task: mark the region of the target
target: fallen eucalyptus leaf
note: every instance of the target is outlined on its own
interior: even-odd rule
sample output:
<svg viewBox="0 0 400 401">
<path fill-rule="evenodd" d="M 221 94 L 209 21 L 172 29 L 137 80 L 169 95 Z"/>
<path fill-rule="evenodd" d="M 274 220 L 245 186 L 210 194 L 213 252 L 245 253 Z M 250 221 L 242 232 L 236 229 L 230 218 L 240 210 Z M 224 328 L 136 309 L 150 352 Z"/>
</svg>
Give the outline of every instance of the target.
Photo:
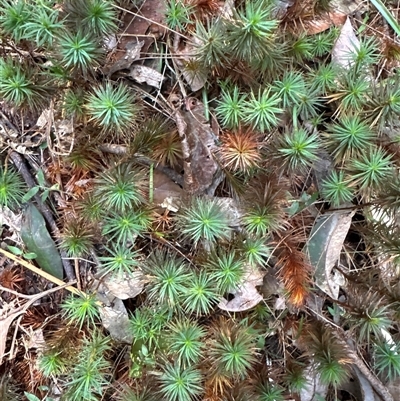
<svg viewBox="0 0 400 401">
<path fill-rule="evenodd" d="M 328 390 L 328 386 L 322 384 L 319 376 L 317 372 L 311 367 L 307 367 L 304 372 L 304 377 L 308 378 L 305 386 L 301 389 L 300 394 L 300 401 L 313 401 L 318 400 L 319 395 L 323 400 L 327 394 Z"/>
<path fill-rule="evenodd" d="M 44 218 L 35 206 L 31 202 L 24 210 L 21 226 L 21 237 L 28 251 L 36 254 L 35 262 L 46 272 L 61 280 L 63 279 L 63 268 L 61 258 L 55 243 L 51 237 L 47 229 Z"/>
<path fill-rule="evenodd" d="M 352 217 L 355 212 L 344 212 L 338 211 L 333 213 L 320 216 L 315 223 L 310 234 L 306 247 L 307 252 L 311 263 L 314 268 L 315 284 L 331 297 L 337 299 L 340 285 L 344 284 L 341 276 L 339 272 L 332 273 L 333 267 L 339 259 L 343 244 L 351 224 Z"/>
<path fill-rule="evenodd" d="M 184 163 L 184 191 L 192 195 L 198 195 L 205 194 L 213 196 L 217 186 L 219 185 L 223 178 L 220 166 L 214 158 L 213 155 L 217 150 L 218 137 L 214 133 L 206 119 L 204 105 L 195 98 L 190 97 L 185 100 L 186 106 L 186 112 L 176 110 L 175 117 L 179 135 L 181 140 Z"/>
<path fill-rule="evenodd" d="M 175 212 L 179 210 L 180 201 L 182 192 L 182 188 L 171 180 L 167 175 L 161 172 L 156 170 L 154 171 L 153 194 L 153 200 L 154 204 L 158 205 L 171 211 Z"/>
<path fill-rule="evenodd" d="M 135 271 L 128 274 L 124 274 L 120 276 L 110 274 L 106 275 L 103 279 L 103 283 L 107 288 L 108 290 L 113 296 L 123 300 L 125 299 L 134 298 L 142 292 L 144 288 L 144 286 L 148 281 L 145 276 L 141 271 Z"/>
</svg>

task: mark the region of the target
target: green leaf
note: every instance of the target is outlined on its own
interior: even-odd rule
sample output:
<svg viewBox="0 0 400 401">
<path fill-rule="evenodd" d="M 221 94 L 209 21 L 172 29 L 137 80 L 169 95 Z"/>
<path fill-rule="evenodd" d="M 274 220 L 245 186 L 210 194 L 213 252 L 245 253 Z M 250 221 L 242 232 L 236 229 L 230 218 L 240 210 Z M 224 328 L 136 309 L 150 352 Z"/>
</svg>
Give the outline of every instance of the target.
<svg viewBox="0 0 400 401">
<path fill-rule="evenodd" d="M 47 189 L 45 190 L 44 190 L 41 196 L 41 199 L 43 203 L 46 202 L 47 199 L 50 191 L 51 190 Z"/>
<path fill-rule="evenodd" d="M 12 246 L 10 246 L 8 245 L 7 247 L 9 251 L 15 255 L 19 256 L 23 254 L 23 252 L 20 248 Z"/>
<path fill-rule="evenodd" d="M 27 202 L 35 196 L 39 190 L 39 186 L 36 186 L 28 190 L 28 192 L 23 196 L 22 201 L 23 203 Z"/>
<path fill-rule="evenodd" d="M 30 393 L 24 392 L 24 394 L 28 400 L 29 401 L 40 401 L 40 399 L 34 395 Z"/>
<path fill-rule="evenodd" d="M 389 11 L 381 0 L 371 0 L 371 2 L 374 6 L 384 18 L 396 33 L 399 37 L 400 35 L 400 26 L 399 24 L 393 16 L 391 12 Z"/>
<path fill-rule="evenodd" d="M 33 252 L 28 252 L 30 253 L 27 253 L 23 255 L 25 259 L 31 260 L 37 258 L 37 254 Z"/>
<path fill-rule="evenodd" d="M 37 173 L 37 179 L 39 186 L 44 187 L 45 187 L 45 179 L 43 171 L 40 168 Z"/>
<path fill-rule="evenodd" d="M 24 211 L 21 226 L 21 237 L 29 252 L 36 253 L 37 256 L 35 260 L 40 267 L 46 272 L 60 279 L 63 279 L 63 268 L 61 258 L 56 246 L 48 231 L 43 217 L 36 207 L 32 204 L 29 204 Z"/>
</svg>

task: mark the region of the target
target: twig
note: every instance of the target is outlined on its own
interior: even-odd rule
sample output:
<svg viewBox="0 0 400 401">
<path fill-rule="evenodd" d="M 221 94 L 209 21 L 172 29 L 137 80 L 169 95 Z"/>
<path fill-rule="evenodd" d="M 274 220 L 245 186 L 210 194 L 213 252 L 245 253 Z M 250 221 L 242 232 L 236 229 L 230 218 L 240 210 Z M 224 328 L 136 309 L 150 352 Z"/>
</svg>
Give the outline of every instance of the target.
<svg viewBox="0 0 400 401">
<path fill-rule="evenodd" d="M 64 286 L 66 285 L 66 289 L 71 292 L 78 295 L 82 295 L 82 292 L 77 289 L 78 288 L 73 287 L 69 284 L 65 284 L 63 281 L 38 268 L 34 265 L 19 257 L 11 253 L 0 248 L 0 253 L 4 255 L 8 258 L 27 268 L 35 273 L 52 282 L 60 286 Z"/>
<path fill-rule="evenodd" d="M 325 321 L 329 324 L 335 326 L 335 333 L 337 334 L 337 338 L 343 345 L 348 350 L 348 356 L 352 359 L 353 363 L 362 373 L 370 383 L 373 388 L 383 401 L 393 401 L 393 398 L 391 394 L 377 377 L 373 375 L 362 359 L 358 356 L 356 352 L 347 346 L 347 341 L 346 334 L 342 328 L 335 325 L 329 320 L 325 318 L 321 319 Z M 314 314 L 320 321 L 322 316 L 315 312 L 312 308 L 308 308 L 312 314 Z"/>
<path fill-rule="evenodd" d="M 355 351 L 350 350 L 349 355 L 353 360 L 354 363 L 357 367 L 370 383 L 373 388 L 383 401 L 393 401 L 393 397 L 387 389 L 377 377 L 373 375 L 369 369 Z"/>
<path fill-rule="evenodd" d="M 0 365 L 5 354 L 5 340 L 9 328 L 14 319 L 18 318 L 26 312 L 26 310 L 38 300 L 43 297 L 57 291 L 61 289 L 70 287 L 77 291 L 74 287 L 72 287 L 68 284 L 60 282 L 63 284 L 57 287 L 41 292 L 41 293 L 28 296 L 24 296 L 24 298 L 29 297 L 27 302 L 23 305 L 17 308 L 8 316 L 0 320 L 2 331 L 2 337 L 0 341 Z M 15 334 L 13 337 L 13 343 L 15 340 Z M 12 343 L 11 350 L 14 346 Z"/>
</svg>

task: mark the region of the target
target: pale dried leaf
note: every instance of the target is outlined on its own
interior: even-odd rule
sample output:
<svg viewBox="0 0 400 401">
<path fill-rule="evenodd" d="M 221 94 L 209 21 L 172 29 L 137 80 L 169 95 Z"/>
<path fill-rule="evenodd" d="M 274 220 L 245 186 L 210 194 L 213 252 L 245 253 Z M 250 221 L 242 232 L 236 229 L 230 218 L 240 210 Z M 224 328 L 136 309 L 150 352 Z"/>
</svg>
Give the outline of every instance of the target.
<svg viewBox="0 0 400 401">
<path fill-rule="evenodd" d="M 160 88 L 164 78 L 162 74 L 152 68 L 146 66 L 138 65 L 134 65 L 130 71 L 130 76 L 138 82 L 141 83 L 146 83 L 151 86 L 158 88 Z"/>
<path fill-rule="evenodd" d="M 353 371 L 355 375 L 352 377 L 355 379 L 352 383 L 348 383 L 353 385 L 358 384 L 360 394 L 361 393 L 362 401 L 375 401 L 375 398 L 374 391 L 370 383 L 360 370 L 358 368 L 356 365 L 353 365 Z"/>
<path fill-rule="evenodd" d="M 178 211 L 182 192 L 182 188 L 174 182 L 165 174 L 161 172 L 156 170 L 153 177 L 153 201 L 155 204 L 174 212 Z"/>
<path fill-rule="evenodd" d="M 0 207 L 0 227 L 6 225 L 12 230 L 13 234 L 11 238 L 16 243 L 20 242 L 20 239 L 18 235 L 21 229 L 22 215 L 22 213 L 15 214 L 13 211 L 6 207 Z"/>
<path fill-rule="evenodd" d="M 304 372 L 304 375 L 307 379 L 307 383 L 305 387 L 300 391 L 300 401 L 314 401 L 319 398 L 315 397 L 318 395 L 323 399 L 327 394 L 328 390 L 328 386 L 322 384 L 316 371 L 311 367 L 307 367 Z"/>
<path fill-rule="evenodd" d="M 229 221 L 229 225 L 232 227 L 239 227 L 241 223 L 241 220 L 242 214 L 239 209 L 237 203 L 233 198 L 223 197 L 216 197 L 213 199 L 215 199 L 217 203 L 221 208 L 224 213 L 227 217 Z"/>
<path fill-rule="evenodd" d="M 337 212 L 321 216 L 315 223 L 313 227 L 308 241 L 306 247 L 311 263 L 314 268 L 315 284 L 334 299 L 337 299 L 340 285 L 344 284 L 341 275 L 337 272 L 332 275 L 332 271 L 340 256 L 344 241 L 350 227 L 352 218 L 355 212 Z"/>
<path fill-rule="evenodd" d="M 5 354 L 6 344 L 7 340 L 7 336 L 9 328 L 13 321 L 20 313 L 12 315 L 11 315 L 6 318 L 2 319 L 0 319 L 0 366 L 2 363 L 2 361 Z"/>
<path fill-rule="evenodd" d="M 222 179 L 222 175 L 220 167 L 212 155 L 218 148 L 217 144 L 218 138 L 212 130 L 210 125 L 205 118 L 204 106 L 201 102 L 194 98 L 186 98 L 186 111 L 177 110 L 175 115 L 178 131 L 182 145 L 182 150 L 184 161 L 184 190 L 191 195 L 197 195 L 206 194 L 212 196 Z"/>
<path fill-rule="evenodd" d="M 330 8 L 339 12 L 349 15 L 353 13 L 357 10 L 361 12 L 366 11 L 367 9 L 366 2 L 362 0 L 331 0 L 330 3 Z"/>
<path fill-rule="evenodd" d="M 109 274 L 103 278 L 103 284 L 113 296 L 123 300 L 125 299 L 134 298 L 142 292 L 147 281 L 144 274 L 140 271 L 134 271 L 129 274 L 125 273 L 121 276 Z"/>
<path fill-rule="evenodd" d="M 248 310 L 254 307 L 264 299 L 255 286 L 261 286 L 263 283 L 263 279 L 264 273 L 259 270 L 254 269 L 247 266 L 245 275 L 242 283 L 238 286 L 237 290 L 231 293 L 235 297 L 229 301 L 223 298 L 218 305 L 219 308 L 230 312 L 238 312 Z"/>
<path fill-rule="evenodd" d="M 29 328 L 29 333 L 23 336 L 23 342 L 26 350 L 33 349 L 37 349 L 44 348 L 45 346 L 45 341 L 42 328 L 38 328 L 37 330 L 32 330 L 32 328 Z"/>
<path fill-rule="evenodd" d="M 132 343 L 133 337 L 129 328 L 129 316 L 122 300 L 114 296 L 105 285 L 101 283 L 98 287 L 96 294 L 96 299 L 100 301 L 102 305 L 99 309 L 103 327 L 109 331 L 110 335 L 114 340 L 126 343 Z M 97 284 L 100 283 L 96 280 Z"/>
<path fill-rule="evenodd" d="M 109 76 L 118 71 L 125 69 L 129 69 L 134 61 L 138 59 L 140 55 L 141 50 L 144 44 L 144 41 L 135 40 L 127 42 L 125 46 L 125 52 L 123 56 L 110 66 L 106 67 L 107 75 Z"/>
<path fill-rule="evenodd" d="M 207 73 L 194 73 L 190 70 L 186 68 L 186 65 L 194 60 L 194 55 L 196 52 L 197 44 L 198 40 L 195 38 L 190 42 L 186 43 L 173 54 L 176 56 L 175 63 L 178 69 L 182 75 L 184 79 L 188 84 L 193 92 L 195 92 L 203 88 L 207 80 Z"/>
<path fill-rule="evenodd" d="M 325 31 L 331 28 L 329 27 L 342 25 L 346 22 L 347 18 L 346 14 L 337 10 L 333 10 L 330 12 L 328 12 L 317 15 L 313 20 L 307 20 L 303 21 L 302 26 L 306 34 L 311 35 L 317 34 Z"/>
<path fill-rule="evenodd" d="M 360 43 L 355 33 L 349 18 L 347 18 L 341 30 L 341 32 L 334 45 L 332 49 L 332 63 L 333 63 L 343 68 L 348 69 L 352 66 L 352 56 L 355 52 L 360 47 Z"/>
</svg>

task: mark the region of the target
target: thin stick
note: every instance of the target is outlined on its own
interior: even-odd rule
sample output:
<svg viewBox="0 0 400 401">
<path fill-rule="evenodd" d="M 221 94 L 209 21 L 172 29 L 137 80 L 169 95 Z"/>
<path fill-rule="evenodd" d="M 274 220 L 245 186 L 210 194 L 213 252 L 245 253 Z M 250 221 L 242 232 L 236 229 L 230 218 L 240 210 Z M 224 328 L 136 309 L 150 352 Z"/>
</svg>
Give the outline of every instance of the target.
<svg viewBox="0 0 400 401">
<path fill-rule="evenodd" d="M 64 283 L 63 281 L 57 278 L 38 268 L 34 265 L 19 257 L 11 253 L 0 248 L 0 253 L 4 255 L 8 258 L 27 268 L 33 272 L 54 283 L 63 288 L 65 287 L 68 291 L 80 296 L 84 295 L 81 291 L 74 287 L 69 284 Z"/>
</svg>

